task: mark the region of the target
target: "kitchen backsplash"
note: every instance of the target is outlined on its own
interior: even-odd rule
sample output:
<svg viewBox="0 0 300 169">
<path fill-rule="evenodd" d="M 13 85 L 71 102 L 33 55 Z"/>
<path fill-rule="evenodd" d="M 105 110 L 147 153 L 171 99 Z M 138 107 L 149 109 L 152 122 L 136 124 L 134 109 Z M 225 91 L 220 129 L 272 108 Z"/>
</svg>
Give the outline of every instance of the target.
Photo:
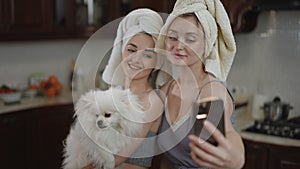
<svg viewBox="0 0 300 169">
<path fill-rule="evenodd" d="M 282 101 L 290 103 L 294 108 L 291 112 L 292 115 L 300 115 L 300 108 L 299 104 L 300 100 L 300 81 L 299 77 L 300 71 L 300 11 L 272 11 L 260 13 L 256 29 L 253 32 L 245 34 L 236 34 L 237 50 L 237 54 L 230 74 L 228 80 L 228 84 L 232 86 L 242 86 L 247 89 L 247 93 L 251 96 L 254 94 L 264 94 L 269 96 L 272 98 L 275 96 L 281 96 Z"/>
<path fill-rule="evenodd" d="M 279 95 L 284 102 L 288 102 L 295 107 L 291 112 L 294 115 L 300 115 L 300 107 L 298 103 L 300 102 L 300 81 L 299 77 L 300 71 L 300 11 L 273 11 L 260 14 L 257 27 L 252 33 L 238 34 L 235 35 L 237 44 L 237 54 L 230 74 L 228 78 L 228 84 L 231 86 L 239 86 L 243 88 L 243 92 L 250 97 L 258 93 L 263 93 L 272 97 Z M 69 77 L 72 66 L 72 60 L 76 59 L 85 43 L 85 40 L 55 40 L 51 41 L 32 41 L 10 42 L 0 42 L 0 84 L 5 83 L 26 83 L 30 74 L 37 72 L 44 72 L 46 76 L 52 74 L 56 75 L 61 82 L 66 85 L 69 83 Z M 107 49 L 113 40 L 104 40 L 100 43 L 99 48 Z"/>
</svg>

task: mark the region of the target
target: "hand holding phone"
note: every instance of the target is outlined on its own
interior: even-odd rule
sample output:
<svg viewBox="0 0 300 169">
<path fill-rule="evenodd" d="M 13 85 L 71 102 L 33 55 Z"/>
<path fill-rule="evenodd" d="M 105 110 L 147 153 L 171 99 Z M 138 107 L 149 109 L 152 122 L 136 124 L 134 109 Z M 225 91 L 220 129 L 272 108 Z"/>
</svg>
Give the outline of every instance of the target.
<svg viewBox="0 0 300 169">
<path fill-rule="evenodd" d="M 224 116 L 224 112 L 223 101 L 220 99 L 213 97 L 210 98 L 208 98 L 200 100 L 199 103 L 196 103 L 197 108 L 195 109 L 197 110 L 195 114 L 195 121 L 193 129 L 194 130 L 194 134 L 204 140 L 216 146 L 217 142 L 213 139 L 212 134 L 207 131 L 203 126 L 204 119 L 209 121 L 216 126 L 217 129 L 225 136 Z"/>
</svg>

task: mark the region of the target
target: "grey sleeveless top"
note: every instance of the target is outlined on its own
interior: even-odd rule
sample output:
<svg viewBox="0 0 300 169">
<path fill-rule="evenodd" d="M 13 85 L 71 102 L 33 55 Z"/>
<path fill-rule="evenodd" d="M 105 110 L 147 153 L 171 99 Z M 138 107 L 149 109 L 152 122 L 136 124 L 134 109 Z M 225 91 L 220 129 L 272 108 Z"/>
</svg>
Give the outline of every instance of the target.
<svg viewBox="0 0 300 169">
<path fill-rule="evenodd" d="M 206 169 L 205 167 L 201 167 L 195 163 L 192 159 L 190 155 L 191 149 L 190 151 L 189 144 L 188 135 L 192 134 L 192 127 L 195 121 L 193 116 L 188 116 L 180 120 L 178 125 L 171 126 L 166 118 L 166 109 L 163 113 L 160 126 L 158 132 L 157 144 L 160 149 L 160 151 L 165 152 L 165 155 L 169 160 L 172 166 L 170 167 L 173 169 Z M 170 84 L 166 94 L 168 96 L 170 88 L 173 82 L 173 80 Z M 234 122 L 235 118 L 234 112 L 231 118 L 232 123 Z M 220 81 L 214 80 L 207 83 L 215 82 L 219 82 L 224 83 Z M 198 96 L 198 98 L 201 91 L 200 89 Z M 228 91 L 231 97 L 232 97 L 229 91 Z M 166 108 L 168 106 L 165 106 L 165 110 Z"/>
<path fill-rule="evenodd" d="M 143 142 L 142 143 L 138 148 L 132 155 L 130 159 L 129 157 L 125 162 L 126 163 L 135 165 L 148 168 L 151 167 L 153 157 L 152 156 L 148 157 L 138 157 L 145 155 L 147 153 L 152 152 L 155 147 L 155 142 L 152 142 L 148 140 Z M 156 133 L 149 131 L 146 137 L 152 137 L 156 135 Z M 153 154 L 154 156 L 154 153 Z"/>
</svg>

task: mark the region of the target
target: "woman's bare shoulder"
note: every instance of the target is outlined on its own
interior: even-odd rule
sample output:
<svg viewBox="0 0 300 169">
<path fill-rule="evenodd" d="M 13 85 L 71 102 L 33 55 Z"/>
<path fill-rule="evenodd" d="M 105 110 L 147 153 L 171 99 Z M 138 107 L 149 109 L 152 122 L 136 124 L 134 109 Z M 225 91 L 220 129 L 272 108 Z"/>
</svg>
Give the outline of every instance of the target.
<svg viewBox="0 0 300 169">
<path fill-rule="evenodd" d="M 228 94 L 226 86 L 222 83 L 217 81 L 212 81 L 206 85 L 202 87 L 200 95 L 202 98 L 207 97 L 213 97 L 211 96 L 216 97 L 222 99 L 226 98 Z"/>
</svg>

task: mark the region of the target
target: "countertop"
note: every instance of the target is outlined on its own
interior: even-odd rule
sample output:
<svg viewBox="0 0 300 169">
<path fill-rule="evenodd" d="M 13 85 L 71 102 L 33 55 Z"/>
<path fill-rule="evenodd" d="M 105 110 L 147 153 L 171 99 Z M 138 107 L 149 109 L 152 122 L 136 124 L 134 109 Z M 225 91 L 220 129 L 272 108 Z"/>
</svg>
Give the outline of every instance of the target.
<svg viewBox="0 0 300 169">
<path fill-rule="evenodd" d="M 251 112 L 247 112 L 246 110 L 244 111 L 237 111 L 236 114 L 236 121 L 235 126 L 236 130 L 240 133 L 243 139 L 245 139 L 253 141 L 265 143 L 286 146 L 293 146 L 300 147 L 300 140 L 285 138 L 279 137 L 260 134 L 251 133 L 243 131 L 243 129 L 244 129 L 252 125 L 253 125 L 254 121 L 251 116 Z M 64 91 L 59 95 L 51 98 L 47 97 L 45 97 L 23 98 L 20 103 L 15 104 L 11 105 L 5 105 L 1 100 L 0 103 L 0 115 L 3 114 L 21 110 L 39 107 L 46 106 L 64 104 L 73 104 L 72 93 L 71 91 Z"/>
<path fill-rule="evenodd" d="M 29 97 L 25 97 L 21 99 L 20 103 L 16 103 L 9 105 L 5 105 L 3 101 L 1 99 L 0 102 L 0 115 L 3 114 L 18 111 L 27 109 L 40 107 L 47 106 L 63 104 L 71 104 L 73 103 L 72 96 L 72 92 L 68 90 L 67 91 L 63 90 L 59 95 L 52 97 L 43 96 Z"/>
<path fill-rule="evenodd" d="M 293 146 L 300 147 L 300 140 L 287 138 L 280 137 L 267 135 L 261 134 L 252 133 L 244 131 L 242 130 L 254 124 L 254 121 L 251 116 L 251 112 L 243 111 L 237 111 L 236 114 L 236 123 L 235 125 L 236 129 L 240 134 L 243 139 L 254 141 L 258 142 L 271 144 L 285 146 Z"/>
</svg>

